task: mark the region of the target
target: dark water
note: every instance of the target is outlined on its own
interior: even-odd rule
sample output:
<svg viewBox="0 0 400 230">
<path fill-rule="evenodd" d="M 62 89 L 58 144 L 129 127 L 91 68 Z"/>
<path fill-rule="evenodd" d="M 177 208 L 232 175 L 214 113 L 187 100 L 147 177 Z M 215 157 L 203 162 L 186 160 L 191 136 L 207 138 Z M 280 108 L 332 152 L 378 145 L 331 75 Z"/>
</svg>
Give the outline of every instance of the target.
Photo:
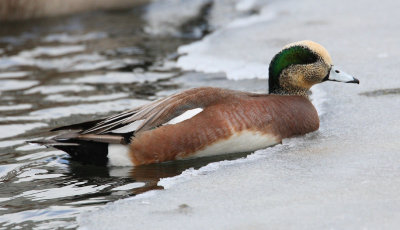
<svg viewBox="0 0 400 230">
<path fill-rule="evenodd" d="M 239 82 L 227 80 L 223 74 L 206 74 L 191 72 L 184 72 L 170 65 L 177 58 L 176 51 L 179 46 L 200 39 L 190 32 L 198 27 L 205 28 L 207 23 L 201 18 L 194 18 L 184 25 L 179 36 L 155 36 L 143 32 L 146 22 L 141 18 L 145 11 L 145 6 L 123 11 L 113 11 L 89 13 L 65 17 L 14 23 L 2 23 L 0 27 L 0 213 L 0 229 L 23 227 L 40 229 L 57 228 L 76 228 L 75 218 L 81 212 L 98 208 L 108 202 L 135 195 L 149 190 L 162 188 L 157 186 L 158 179 L 174 176 L 191 167 L 198 168 L 211 162 L 241 156 L 230 156 L 173 162 L 136 167 L 99 167 L 70 162 L 69 157 L 61 151 L 29 145 L 25 141 L 50 136 L 47 130 L 58 126 L 92 119 L 111 114 L 183 89 L 201 86 L 216 86 L 254 91 L 265 90 L 267 86 L 266 81 L 244 80 Z"/>
</svg>

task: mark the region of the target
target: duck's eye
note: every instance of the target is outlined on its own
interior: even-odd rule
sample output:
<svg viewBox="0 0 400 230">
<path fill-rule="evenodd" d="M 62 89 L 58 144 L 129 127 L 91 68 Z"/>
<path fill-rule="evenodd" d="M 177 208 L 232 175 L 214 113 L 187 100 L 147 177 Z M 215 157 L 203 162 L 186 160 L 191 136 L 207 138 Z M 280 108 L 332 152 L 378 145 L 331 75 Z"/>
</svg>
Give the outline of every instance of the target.
<svg viewBox="0 0 400 230">
<path fill-rule="evenodd" d="M 340 71 L 339 70 L 335 70 L 336 73 L 340 73 Z"/>
</svg>

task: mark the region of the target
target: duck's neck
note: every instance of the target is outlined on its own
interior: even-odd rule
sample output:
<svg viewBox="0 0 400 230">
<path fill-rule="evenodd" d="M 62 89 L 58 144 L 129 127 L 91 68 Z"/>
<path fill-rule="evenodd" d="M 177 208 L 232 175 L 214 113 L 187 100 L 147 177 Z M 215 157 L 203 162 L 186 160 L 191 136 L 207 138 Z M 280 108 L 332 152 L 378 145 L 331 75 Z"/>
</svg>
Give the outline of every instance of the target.
<svg viewBox="0 0 400 230">
<path fill-rule="evenodd" d="M 310 93 L 310 91 L 306 89 L 294 87 L 284 87 L 269 84 L 269 94 L 286 95 L 292 95 L 303 96 L 308 98 L 308 96 Z"/>
<path fill-rule="evenodd" d="M 270 66 L 269 75 L 269 94 L 288 95 L 296 95 L 308 97 L 309 93 L 309 90 L 302 87 L 297 87 L 291 82 L 292 78 L 287 75 L 282 75 L 282 77 L 279 76 L 281 75 L 274 75 L 273 72 Z"/>
</svg>

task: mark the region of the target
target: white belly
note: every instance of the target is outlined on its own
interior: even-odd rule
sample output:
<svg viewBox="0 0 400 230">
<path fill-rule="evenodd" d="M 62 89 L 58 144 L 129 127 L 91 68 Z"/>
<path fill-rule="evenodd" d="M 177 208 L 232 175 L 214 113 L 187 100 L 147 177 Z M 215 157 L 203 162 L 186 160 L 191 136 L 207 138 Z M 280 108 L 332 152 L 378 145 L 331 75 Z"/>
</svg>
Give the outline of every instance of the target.
<svg viewBox="0 0 400 230">
<path fill-rule="evenodd" d="M 191 156 L 184 157 L 185 159 L 189 158 L 193 158 L 211 156 L 232 153 L 249 152 L 268 147 L 280 143 L 280 140 L 272 134 L 264 134 L 259 132 L 249 131 L 244 131 L 234 134 L 230 138 L 216 142 L 202 150 L 200 150 L 190 155 Z M 179 157 L 178 157 L 180 159 L 184 159 Z"/>
</svg>

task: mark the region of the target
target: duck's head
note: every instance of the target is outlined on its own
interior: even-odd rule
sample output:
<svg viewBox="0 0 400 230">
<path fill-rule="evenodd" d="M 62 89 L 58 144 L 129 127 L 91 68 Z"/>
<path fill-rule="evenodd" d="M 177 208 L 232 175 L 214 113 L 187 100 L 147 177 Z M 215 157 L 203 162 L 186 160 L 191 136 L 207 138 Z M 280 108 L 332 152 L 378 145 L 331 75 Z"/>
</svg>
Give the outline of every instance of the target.
<svg viewBox="0 0 400 230">
<path fill-rule="evenodd" d="M 314 85 L 326 81 L 335 81 L 349 83 L 355 83 L 359 84 L 359 80 L 340 70 L 335 66 L 333 64 L 330 56 L 326 49 L 318 43 L 306 40 L 289 44 L 284 47 L 280 52 L 273 57 L 269 67 L 269 93 L 276 94 L 303 95 L 307 95 L 307 91 Z"/>
</svg>

